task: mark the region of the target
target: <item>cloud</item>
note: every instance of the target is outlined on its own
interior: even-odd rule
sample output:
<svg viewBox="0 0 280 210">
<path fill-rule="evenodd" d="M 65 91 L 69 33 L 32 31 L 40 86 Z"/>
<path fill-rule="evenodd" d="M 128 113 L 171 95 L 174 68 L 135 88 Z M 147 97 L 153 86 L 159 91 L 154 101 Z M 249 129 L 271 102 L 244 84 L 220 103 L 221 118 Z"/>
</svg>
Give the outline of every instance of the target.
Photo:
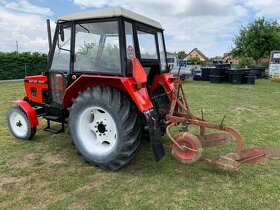
<svg viewBox="0 0 280 210">
<path fill-rule="evenodd" d="M 276 0 L 248 0 L 244 1 L 238 0 L 171 0 L 91 0 L 69 0 L 64 4 L 69 4 L 66 8 L 85 10 L 96 9 L 110 7 L 120 6 L 128 9 L 160 22 L 165 29 L 165 33 L 167 50 L 172 52 L 182 50 L 189 51 L 196 47 L 203 51 L 207 56 L 211 57 L 222 54 L 228 51 L 233 44 L 232 39 L 238 32 L 241 26 L 249 23 L 256 17 L 263 16 L 274 19 L 280 17 L 280 1 Z M 45 18 L 55 15 L 50 8 L 37 6 L 31 3 L 31 0 L 0 0 L 0 26 L 1 30 L 0 37 L 0 51 L 8 51 L 15 50 L 15 41 L 18 41 L 20 51 L 40 51 L 47 52 L 48 47 L 47 42 L 47 36 Z M 54 22 L 51 27 L 54 27 Z"/>
<path fill-rule="evenodd" d="M 28 1 L 24 0 L 20 0 L 18 3 L 13 1 L 13 2 L 6 3 L 6 6 L 5 4 L 4 8 L 12 10 L 18 12 L 23 12 L 31 14 L 39 14 L 48 16 L 53 15 L 53 12 L 48 8 L 40 7 L 30 4 Z"/>
<path fill-rule="evenodd" d="M 6 2 L 1 0 L 0 5 L 0 26 L 1 30 L 0 37 L 0 51 L 16 51 L 16 40 L 18 43 L 19 51 L 34 51 L 47 52 L 48 48 L 47 36 L 46 27 L 46 18 L 54 13 L 48 8 L 38 7 L 30 4 L 28 1 L 21 1 L 17 2 L 13 1 Z M 52 28 L 54 25 L 52 23 Z"/>
<path fill-rule="evenodd" d="M 279 0 L 248 0 L 244 2 L 244 6 L 250 9 L 255 11 L 255 17 L 259 17 L 266 16 L 271 18 L 278 19 L 280 18 L 280 4 Z"/>
<path fill-rule="evenodd" d="M 248 10 L 244 7 L 243 7 L 234 0 L 225 0 L 221 1 L 213 0 L 174 0 L 170 1 L 158 0 L 122 0 L 124 1 L 102 0 L 95 1 L 87 0 L 73 0 L 74 4 L 79 5 L 82 9 L 91 7 L 100 8 L 111 6 L 121 6 L 158 21 L 162 24 L 165 29 L 166 41 L 167 50 L 172 52 L 181 50 L 190 51 L 196 47 L 202 50 L 209 57 L 223 54 L 224 52 L 228 51 L 232 43 L 233 34 L 237 34 L 241 24 L 241 20 L 248 15 Z"/>
</svg>

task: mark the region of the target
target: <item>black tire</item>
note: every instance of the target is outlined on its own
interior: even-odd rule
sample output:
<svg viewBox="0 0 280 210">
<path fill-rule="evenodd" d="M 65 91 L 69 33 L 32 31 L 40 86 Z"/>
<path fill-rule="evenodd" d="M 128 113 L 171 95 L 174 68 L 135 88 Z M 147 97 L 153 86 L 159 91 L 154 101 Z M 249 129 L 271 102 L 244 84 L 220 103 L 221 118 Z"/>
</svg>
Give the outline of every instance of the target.
<svg viewBox="0 0 280 210">
<path fill-rule="evenodd" d="M 70 111 L 69 121 L 70 133 L 75 146 L 78 151 L 90 165 L 98 166 L 104 169 L 116 170 L 128 164 L 131 159 L 136 155 L 141 143 L 141 123 L 139 118 L 137 109 L 123 93 L 113 88 L 105 86 L 97 86 L 88 89 L 80 93 L 78 97 L 74 101 Z M 110 137 L 111 133 L 110 127 L 116 130 L 116 134 L 113 134 L 114 137 Z M 93 141 L 98 142 L 100 144 L 93 145 Z M 102 148 L 102 144 L 106 149 L 97 149 Z M 106 122 L 106 118 L 102 115 L 107 116 L 107 125 Z M 113 145 L 111 149 L 107 147 L 112 145 Z M 102 125 L 100 130 L 98 125 Z M 89 111 L 92 115 L 92 118 L 89 113 Z M 98 140 L 98 138 L 102 139 L 104 140 Z M 99 122 L 96 120 L 100 119 Z"/>
<path fill-rule="evenodd" d="M 16 107 L 11 107 L 8 111 L 6 116 L 7 120 L 7 124 L 10 131 L 16 138 L 23 140 L 29 140 L 33 138 L 35 136 L 36 132 L 36 126 L 31 128 L 28 118 L 24 110 L 19 106 L 14 106 Z"/>
</svg>

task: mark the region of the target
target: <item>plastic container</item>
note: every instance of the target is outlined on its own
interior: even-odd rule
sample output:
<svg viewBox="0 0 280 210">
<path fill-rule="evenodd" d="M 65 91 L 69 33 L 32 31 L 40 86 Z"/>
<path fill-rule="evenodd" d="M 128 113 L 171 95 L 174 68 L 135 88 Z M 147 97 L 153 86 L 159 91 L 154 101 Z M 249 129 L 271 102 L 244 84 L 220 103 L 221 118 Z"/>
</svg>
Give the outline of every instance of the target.
<svg viewBox="0 0 280 210">
<path fill-rule="evenodd" d="M 250 85 L 254 85 L 255 83 L 256 75 L 254 74 L 249 74 L 245 76 L 246 79 L 246 83 Z"/>
<path fill-rule="evenodd" d="M 261 66 L 252 66 L 250 73 L 251 74 L 255 74 L 257 78 L 259 78 L 263 77 L 263 73 L 265 70 L 265 68 Z"/>
<path fill-rule="evenodd" d="M 208 81 L 210 80 L 211 69 L 214 67 L 202 67 L 201 76 L 201 80 Z"/>
<path fill-rule="evenodd" d="M 223 81 L 223 76 L 220 76 L 210 75 L 210 82 L 213 83 L 222 83 Z"/>
<path fill-rule="evenodd" d="M 232 84 L 239 84 L 239 85 L 243 84 L 244 80 L 244 70 L 238 69 L 230 69 L 229 72 L 229 82 Z"/>
</svg>

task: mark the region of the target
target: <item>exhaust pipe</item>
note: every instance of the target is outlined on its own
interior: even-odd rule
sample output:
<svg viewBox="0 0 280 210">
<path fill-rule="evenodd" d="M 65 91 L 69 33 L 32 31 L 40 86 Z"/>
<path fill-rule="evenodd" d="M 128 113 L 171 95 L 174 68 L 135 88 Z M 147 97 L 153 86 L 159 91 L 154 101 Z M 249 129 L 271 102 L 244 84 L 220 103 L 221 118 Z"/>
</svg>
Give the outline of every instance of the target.
<svg viewBox="0 0 280 210">
<path fill-rule="evenodd" d="M 50 19 L 46 19 L 47 25 L 48 40 L 49 46 L 49 53 L 51 49 L 52 48 L 52 44 L 51 31 L 50 23 Z"/>
</svg>

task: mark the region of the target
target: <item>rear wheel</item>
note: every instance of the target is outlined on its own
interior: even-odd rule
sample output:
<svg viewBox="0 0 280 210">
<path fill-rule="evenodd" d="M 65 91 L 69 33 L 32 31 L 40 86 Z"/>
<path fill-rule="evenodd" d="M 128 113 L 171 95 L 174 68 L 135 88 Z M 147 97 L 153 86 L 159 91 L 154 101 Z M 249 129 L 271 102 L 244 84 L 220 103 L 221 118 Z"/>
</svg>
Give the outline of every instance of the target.
<svg viewBox="0 0 280 210">
<path fill-rule="evenodd" d="M 137 109 L 131 104 L 130 100 L 119 91 L 114 88 L 97 86 L 98 87 L 89 88 L 80 94 L 74 102 L 71 108 L 69 120 L 70 132 L 74 143 L 79 153 L 92 165 L 107 169 L 115 170 L 124 166 L 135 156 L 140 146 L 141 130 L 141 124 L 137 114 Z"/>
<path fill-rule="evenodd" d="M 26 140 L 33 138 L 36 133 L 36 127 L 30 127 L 30 122 L 29 124 L 28 118 L 26 114 L 22 108 L 18 106 L 17 106 L 9 109 L 7 113 L 7 122 L 9 129 L 14 136 L 19 139 Z"/>
</svg>

